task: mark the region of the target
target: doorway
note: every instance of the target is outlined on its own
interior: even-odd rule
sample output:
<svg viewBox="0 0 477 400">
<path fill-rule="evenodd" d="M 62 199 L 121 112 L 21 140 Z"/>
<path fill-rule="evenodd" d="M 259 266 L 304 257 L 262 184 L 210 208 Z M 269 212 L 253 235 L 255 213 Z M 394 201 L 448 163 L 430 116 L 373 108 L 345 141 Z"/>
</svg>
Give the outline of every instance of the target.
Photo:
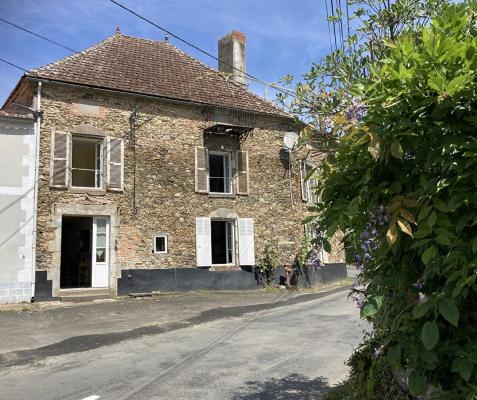
<svg viewBox="0 0 477 400">
<path fill-rule="evenodd" d="M 109 243 L 109 219 L 106 217 L 62 216 L 61 246 L 60 289 L 90 288 L 93 287 L 106 288 L 109 284 L 109 249 L 107 244 Z"/>
<path fill-rule="evenodd" d="M 233 264 L 235 259 L 234 254 L 234 225 L 233 221 L 211 221 L 211 238 L 212 260 L 212 264 Z"/>
</svg>

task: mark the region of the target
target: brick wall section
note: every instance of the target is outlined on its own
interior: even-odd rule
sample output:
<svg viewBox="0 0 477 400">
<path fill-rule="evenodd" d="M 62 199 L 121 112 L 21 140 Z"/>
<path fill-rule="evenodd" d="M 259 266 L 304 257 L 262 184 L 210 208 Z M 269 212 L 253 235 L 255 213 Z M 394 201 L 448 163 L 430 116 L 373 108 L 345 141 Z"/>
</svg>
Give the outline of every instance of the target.
<svg viewBox="0 0 477 400">
<path fill-rule="evenodd" d="M 43 270 L 51 269 L 55 226 L 52 218 L 54 203 L 101 204 L 107 205 L 114 204 L 119 207 L 120 225 L 118 230 L 116 270 L 119 278 L 121 269 L 147 268 L 191 267 L 195 265 L 195 218 L 208 215 L 220 207 L 232 209 L 241 217 L 254 218 L 256 254 L 260 253 L 266 241 L 271 238 L 278 238 L 282 251 L 282 262 L 292 262 L 303 233 L 300 222 L 305 214 L 305 207 L 301 201 L 298 166 L 294 165 L 293 182 L 293 198 L 296 206 L 291 210 L 288 175 L 279 158 L 284 133 L 293 128 L 288 121 L 280 118 L 260 117 L 256 121 L 258 126 L 242 147 L 249 151 L 250 196 L 238 196 L 234 199 L 212 198 L 205 194 L 194 193 L 194 147 L 203 145 L 204 118 L 200 107 L 176 104 L 144 99 L 135 99 L 131 96 L 117 96 L 91 91 L 82 91 L 50 84 L 44 86 L 42 104 L 45 113 L 42 126 L 38 221 L 37 269 Z M 50 162 L 51 131 L 55 129 L 69 132 L 75 125 L 91 124 L 103 131 L 107 136 L 125 138 L 125 176 L 123 193 L 108 192 L 100 195 L 90 195 L 69 190 L 51 189 L 48 185 Z M 72 114 L 72 102 L 82 96 L 99 99 L 105 108 L 105 119 Z M 135 103 L 139 113 L 136 154 L 136 196 L 137 214 L 132 213 L 133 173 L 133 154 L 129 138 L 129 117 Z M 163 255 L 152 254 L 152 237 L 159 233 L 169 235 L 168 254 Z"/>
</svg>

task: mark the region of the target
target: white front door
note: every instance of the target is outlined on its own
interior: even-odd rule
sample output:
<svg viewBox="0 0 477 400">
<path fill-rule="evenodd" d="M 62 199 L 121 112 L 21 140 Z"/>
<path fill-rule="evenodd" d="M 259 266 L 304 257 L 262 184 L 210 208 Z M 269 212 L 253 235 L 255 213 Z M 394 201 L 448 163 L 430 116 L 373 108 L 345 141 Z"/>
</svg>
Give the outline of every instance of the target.
<svg viewBox="0 0 477 400">
<path fill-rule="evenodd" d="M 91 287 L 107 288 L 109 285 L 109 217 L 94 217 L 93 219 L 92 268 L 92 276 Z"/>
</svg>

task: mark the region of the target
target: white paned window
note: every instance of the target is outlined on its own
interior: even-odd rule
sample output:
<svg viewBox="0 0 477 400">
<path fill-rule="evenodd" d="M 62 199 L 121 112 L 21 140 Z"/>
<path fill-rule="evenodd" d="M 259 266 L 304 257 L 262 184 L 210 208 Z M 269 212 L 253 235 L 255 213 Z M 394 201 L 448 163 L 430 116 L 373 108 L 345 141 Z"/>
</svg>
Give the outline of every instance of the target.
<svg viewBox="0 0 477 400">
<path fill-rule="evenodd" d="M 72 136 L 71 163 L 71 187 L 90 188 L 102 188 L 103 164 L 103 147 L 104 139 L 100 139 L 77 136 Z"/>
<path fill-rule="evenodd" d="M 214 152 L 210 151 L 208 156 L 209 170 L 209 189 L 211 193 L 226 193 L 228 194 L 232 193 L 232 169 L 231 156 L 230 152 Z"/>
</svg>

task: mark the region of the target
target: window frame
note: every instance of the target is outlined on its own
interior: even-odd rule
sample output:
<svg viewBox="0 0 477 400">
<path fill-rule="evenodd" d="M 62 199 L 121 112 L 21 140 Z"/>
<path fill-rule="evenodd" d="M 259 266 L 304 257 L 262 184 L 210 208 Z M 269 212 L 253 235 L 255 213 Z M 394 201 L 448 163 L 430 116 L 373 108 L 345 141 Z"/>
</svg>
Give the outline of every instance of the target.
<svg viewBox="0 0 477 400">
<path fill-rule="evenodd" d="M 167 254 L 168 252 L 168 235 L 164 234 L 158 234 L 153 236 L 153 250 L 154 254 Z M 164 251 L 157 251 L 157 249 L 156 242 L 157 238 L 164 238 Z"/>
<path fill-rule="evenodd" d="M 69 183 L 69 188 L 79 190 L 100 190 L 104 189 L 105 181 L 104 177 L 105 173 L 105 159 L 104 154 L 105 150 L 106 142 L 104 137 L 93 136 L 77 134 L 71 134 L 71 145 L 69 161 L 69 172 L 70 176 Z M 76 168 L 73 168 L 73 160 L 74 142 L 79 141 L 90 142 L 95 144 L 95 163 L 94 176 L 95 186 L 77 186 L 73 185 L 73 170 Z M 98 144 L 99 146 L 99 172 L 96 168 L 98 161 Z M 99 177 L 99 185 L 96 183 Z"/>
<path fill-rule="evenodd" d="M 232 162 L 232 151 L 218 151 L 208 150 L 207 155 L 207 163 L 209 194 L 216 195 L 234 195 L 234 184 L 233 182 L 234 178 Z M 223 166 L 224 164 L 224 177 L 223 175 L 224 183 L 224 191 L 220 192 L 212 191 L 210 182 L 211 178 L 222 178 L 220 177 L 210 177 L 210 155 L 221 156 L 224 158 Z M 227 185 L 226 184 L 228 178 L 228 187 L 229 191 L 225 190 Z M 228 176 L 226 175 L 227 169 L 228 169 Z M 224 161 L 227 157 L 228 162 Z M 226 168 L 227 164 L 228 168 Z"/>
<path fill-rule="evenodd" d="M 307 180 L 306 178 L 310 172 L 312 170 L 317 167 L 313 163 L 308 160 L 304 160 L 302 166 L 304 170 L 304 181 L 306 197 L 306 203 L 308 206 L 313 205 L 321 201 L 321 195 L 318 194 L 313 190 L 316 186 L 317 179 L 311 175 Z"/>
</svg>

